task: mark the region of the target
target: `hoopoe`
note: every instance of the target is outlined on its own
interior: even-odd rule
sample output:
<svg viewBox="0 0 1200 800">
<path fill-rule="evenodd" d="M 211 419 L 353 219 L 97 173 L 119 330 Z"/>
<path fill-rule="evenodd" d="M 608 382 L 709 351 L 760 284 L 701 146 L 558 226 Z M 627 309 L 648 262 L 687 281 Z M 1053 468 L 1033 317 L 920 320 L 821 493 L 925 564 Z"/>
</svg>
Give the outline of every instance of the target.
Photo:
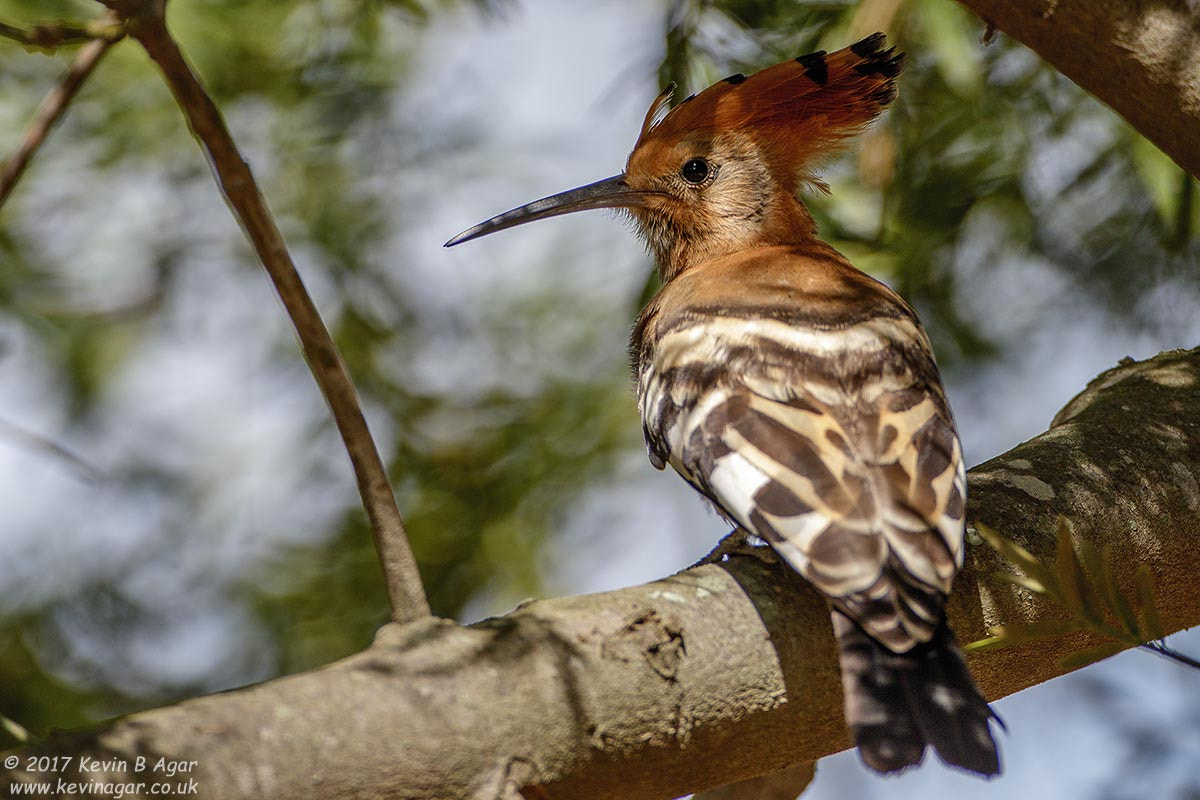
<svg viewBox="0 0 1200 800">
<path fill-rule="evenodd" d="M 840 656 L 846 720 L 867 766 L 886 774 L 920 763 L 927 745 L 951 765 L 988 776 L 999 773 L 999 757 L 989 724 L 994 715 L 975 685 L 945 617 L 944 603 L 963 560 L 966 479 L 960 443 L 926 333 L 912 308 L 891 289 L 860 271 L 818 237 L 814 219 L 796 195 L 804 184 L 817 184 L 814 168 L 875 118 L 896 96 L 895 80 L 906 59 L 876 33 L 842 50 L 802 56 L 750 75 L 735 74 L 667 110 L 673 86 L 654 100 L 624 173 L 499 214 L 449 240 L 446 247 L 533 220 L 591 208 L 627 209 L 656 260 L 663 287 L 635 321 L 630 350 L 649 459 L 660 470 L 669 464 L 734 524 L 772 545 L 779 555 L 827 597 Z"/>
</svg>

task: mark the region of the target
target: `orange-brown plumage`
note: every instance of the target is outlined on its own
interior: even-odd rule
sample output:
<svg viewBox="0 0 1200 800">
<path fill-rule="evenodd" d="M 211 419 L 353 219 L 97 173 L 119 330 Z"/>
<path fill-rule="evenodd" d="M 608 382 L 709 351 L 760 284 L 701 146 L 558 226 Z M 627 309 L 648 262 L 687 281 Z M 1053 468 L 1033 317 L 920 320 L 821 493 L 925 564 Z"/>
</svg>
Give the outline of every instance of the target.
<svg viewBox="0 0 1200 800">
<path fill-rule="evenodd" d="M 671 166 L 682 146 L 702 147 L 705 139 L 731 134 L 748 137 L 762 149 L 775 176 L 810 180 L 812 171 L 873 120 L 896 97 L 894 79 L 902 69 L 906 55 L 883 49 L 884 35 L 878 34 L 829 55 L 819 52 L 768 67 L 748 77 L 735 74 L 684 100 L 657 122 L 662 96 L 651 108 L 629 161 L 630 170 L 654 173 Z"/>
<path fill-rule="evenodd" d="M 642 423 L 651 463 L 661 469 L 669 464 L 735 524 L 765 541 L 828 598 L 842 669 L 846 716 L 865 763 L 882 772 L 900 771 L 920 762 L 929 747 L 953 765 L 988 776 L 999 772 L 998 754 L 988 726 L 994 715 L 976 688 L 945 619 L 944 603 L 963 558 L 966 479 L 961 449 L 929 342 L 915 313 L 894 291 L 856 269 L 834 249 L 816 238 L 816 225 L 797 194 L 818 166 L 891 103 L 904 59 L 877 34 L 832 54 L 816 53 L 721 82 L 665 112 L 669 90 L 653 103 L 623 174 L 514 209 L 460 234 L 449 245 L 535 219 L 588 208 L 627 208 L 654 256 L 664 287 L 640 314 L 630 344 Z"/>
<path fill-rule="evenodd" d="M 691 265 L 732 252 L 754 247 L 795 243 L 815 236 L 815 223 L 795 193 L 804 184 L 820 185 L 813 171 L 877 116 L 896 95 L 894 79 L 903 66 L 905 56 L 884 48 L 884 36 L 878 34 L 831 54 L 816 53 L 769 67 L 751 76 L 733 75 L 661 114 L 669 94 L 660 95 L 651 106 L 627 165 L 623 180 L 633 189 L 645 193 L 644 202 L 632 208 L 666 282 Z M 737 181 L 721 191 L 692 192 L 680 176 L 684 166 L 697 158 L 736 170 Z"/>
</svg>

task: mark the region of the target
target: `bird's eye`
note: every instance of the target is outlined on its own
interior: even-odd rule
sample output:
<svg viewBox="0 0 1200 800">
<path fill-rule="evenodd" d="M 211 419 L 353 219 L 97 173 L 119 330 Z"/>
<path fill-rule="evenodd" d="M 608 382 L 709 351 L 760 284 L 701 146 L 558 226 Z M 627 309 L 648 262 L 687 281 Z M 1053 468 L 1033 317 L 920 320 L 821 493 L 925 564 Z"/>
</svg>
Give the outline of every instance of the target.
<svg viewBox="0 0 1200 800">
<path fill-rule="evenodd" d="M 684 180 L 693 184 L 699 184 L 704 182 L 710 175 L 710 167 L 707 161 L 702 158 L 694 158 L 687 161 L 682 167 L 680 173 Z"/>
</svg>

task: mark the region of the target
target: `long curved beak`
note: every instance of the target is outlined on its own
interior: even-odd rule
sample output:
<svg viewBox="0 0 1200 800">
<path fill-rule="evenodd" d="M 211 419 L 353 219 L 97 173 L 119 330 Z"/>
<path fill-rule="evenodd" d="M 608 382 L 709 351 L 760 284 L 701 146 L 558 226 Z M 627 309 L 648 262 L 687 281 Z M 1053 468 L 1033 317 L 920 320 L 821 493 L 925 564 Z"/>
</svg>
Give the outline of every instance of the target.
<svg viewBox="0 0 1200 800">
<path fill-rule="evenodd" d="M 625 174 L 620 174 L 581 187 L 543 198 L 505 212 L 466 230 L 446 242 L 444 246 L 449 247 L 486 235 L 532 221 L 583 210 L 603 208 L 625 208 L 643 206 L 649 192 L 632 190 L 625 181 Z"/>
</svg>

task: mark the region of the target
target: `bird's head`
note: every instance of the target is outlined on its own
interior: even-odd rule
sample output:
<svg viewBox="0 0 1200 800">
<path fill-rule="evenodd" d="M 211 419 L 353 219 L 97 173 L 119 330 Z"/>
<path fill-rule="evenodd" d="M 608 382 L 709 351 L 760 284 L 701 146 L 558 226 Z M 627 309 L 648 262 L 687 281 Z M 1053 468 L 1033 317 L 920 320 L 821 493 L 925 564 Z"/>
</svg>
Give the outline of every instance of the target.
<svg viewBox="0 0 1200 800">
<path fill-rule="evenodd" d="M 821 186 L 814 173 L 818 166 L 878 115 L 896 96 L 895 80 L 906 58 L 886 46 L 884 34 L 876 34 L 832 54 L 819 52 L 771 66 L 750 76 L 733 75 L 667 110 L 673 86 L 664 91 L 651 106 L 623 174 L 526 204 L 472 227 L 445 243 L 449 246 L 530 221 L 591 208 L 619 208 L 629 211 L 656 259 L 664 282 L 704 260 L 757 246 L 798 242 L 815 235 L 815 223 L 796 195 L 803 184 Z"/>
</svg>

